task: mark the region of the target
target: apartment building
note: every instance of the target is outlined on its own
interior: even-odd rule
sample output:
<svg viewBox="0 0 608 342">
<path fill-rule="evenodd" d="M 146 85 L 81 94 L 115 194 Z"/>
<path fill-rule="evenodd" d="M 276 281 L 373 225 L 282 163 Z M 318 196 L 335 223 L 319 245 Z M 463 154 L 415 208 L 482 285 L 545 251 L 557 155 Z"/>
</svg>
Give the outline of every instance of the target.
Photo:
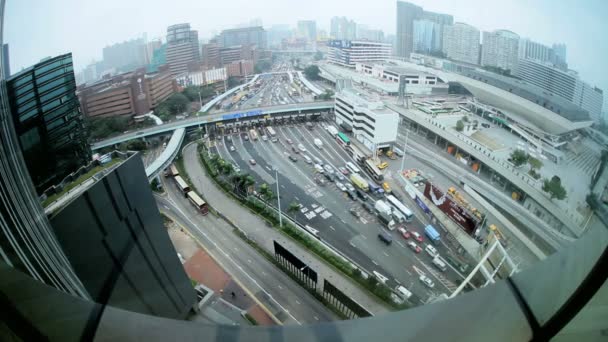
<svg viewBox="0 0 608 342">
<path fill-rule="evenodd" d="M 357 62 L 381 62 L 389 59 L 391 52 L 391 45 L 383 43 L 367 41 L 351 41 L 333 40 L 328 43 L 330 48 L 328 60 L 331 63 L 346 67 L 354 68 Z"/>
</svg>

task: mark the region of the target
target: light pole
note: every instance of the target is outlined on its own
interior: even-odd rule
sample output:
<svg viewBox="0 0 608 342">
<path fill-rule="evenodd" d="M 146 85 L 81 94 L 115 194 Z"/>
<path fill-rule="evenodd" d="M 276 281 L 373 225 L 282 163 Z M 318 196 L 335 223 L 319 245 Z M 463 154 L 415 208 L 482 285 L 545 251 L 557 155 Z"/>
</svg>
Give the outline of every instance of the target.
<svg viewBox="0 0 608 342">
<path fill-rule="evenodd" d="M 409 134 L 409 126 L 406 130 L 406 136 L 403 149 L 403 153 L 401 165 L 400 172 L 403 173 L 404 167 L 405 158 L 407 149 L 407 146 Z"/>
<path fill-rule="evenodd" d="M 278 205 L 279 217 L 280 227 L 282 227 L 282 216 L 280 200 L 280 194 L 278 178 L 278 169 L 276 168 L 274 168 L 275 173 L 275 177 L 277 193 L 277 199 Z"/>
<path fill-rule="evenodd" d="M 309 269 L 308 265 L 305 265 L 304 267 L 299 270 L 302 272 L 303 272 L 305 268 L 306 270 L 306 279 L 307 277 L 306 283 L 309 287 L 310 285 L 308 283 L 310 279 L 309 273 Z"/>
</svg>

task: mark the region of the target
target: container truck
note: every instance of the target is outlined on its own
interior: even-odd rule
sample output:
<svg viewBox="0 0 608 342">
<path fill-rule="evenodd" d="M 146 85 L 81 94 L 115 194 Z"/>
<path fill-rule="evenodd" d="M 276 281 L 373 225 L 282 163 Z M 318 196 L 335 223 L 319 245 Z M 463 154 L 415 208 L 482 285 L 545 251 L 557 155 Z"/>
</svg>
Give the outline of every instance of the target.
<svg viewBox="0 0 608 342">
<path fill-rule="evenodd" d="M 355 173 L 352 173 L 350 177 L 351 182 L 360 189 L 367 192 L 368 190 L 369 192 L 369 186 L 368 182 L 359 175 Z"/>
<path fill-rule="evenodd" d="M 390 205 L 389 205 L 385 202 L 382 200 L 378 200 L 377 202 L 376 200 L 374 207 L 379 213 L 382 212 L 389 216 L 390 216 L 392 211 Z"/>
<path fill-rule="evenodd" d="M 321 140 L 317 138 L 316 137 L 313 141 L 316 147 L 320 149 L 324 148 L 323 147 L 323 144 Z"/>
<path fill-rule="evenodd" d="M 427 225 L 425 228 L 425 234 L 432 242 L 436 244 L 437 243 L 440 241 L 440 236 L 436 229 L 431 225 Z"/>
</svg>

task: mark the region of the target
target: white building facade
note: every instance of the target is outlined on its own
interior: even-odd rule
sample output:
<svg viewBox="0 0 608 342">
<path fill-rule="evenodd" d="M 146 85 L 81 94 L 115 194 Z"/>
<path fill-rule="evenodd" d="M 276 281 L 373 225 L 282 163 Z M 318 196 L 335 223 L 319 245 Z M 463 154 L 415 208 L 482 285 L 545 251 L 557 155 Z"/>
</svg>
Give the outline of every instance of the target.
<svg viewBox="0 0 608 342">
<path fill-rule="evenodd" d="M 448 93 L 449 85 L 437 76 L 432 74 L 416 70 L 396 67 L 382 64 L 362 63 L 357 63 L 355 69 L 357 71 L 378 79 L 395 83 L 399 83 L 401 75 L 404 77 L 406 86 L 406 93 L 420 95 L 436 95 Z"/>
<path fill-rule="evenodd" d="M 490 66 L 499 68 L 513 72 L 517 66 L 519 51 L 519 36 L 511 31 L 505 30 L 497 30 L 490 32 L 483 32 L 483 39 L 481 55 L 481 66 Z"/>
<path fill-rule="evenodd" d="M 225 81 L 228 79 L 226 68 L 219 68 L 202 71 L 198 71 L 180 74 L 176 79 L 177 83 L 182 86 L 202 86 Z"/>
<path fill-rule="evenodd" d="M 443 41 L 443 50 L 447 57 L 453 60 L 477 65 L 479 64 L 480 42 L 480 31 L 476 28 L 465 23 L 460 23 L 458 22 L 453 25 L 448 25 L 444 26 Z"/>
<path fill-rule="evenodd" d="M 331 63 L 339 65 L 344 67 L 355 68 L 356 63 L 361 62 L 382 62 L 389 59 L 391 52 L 391 45 L 383 43 L 367 41 L 351 41 L 333 40 L 328 43 L 330 48 L 328 60 Z"/>
<path fill-rule="evenodd" d="M 399 121 L 399 117 L 397 113 L 389 109 L 380 101 L 370 101 L 364 98 L 353 89 L 349 88 L 343 90 L 336 95 L 335 99 L 335 120 L 338 125 L 344 123 L 352 126 L 354 138 L 373 151 L 380 148 L 389 147 L 396 141 Z"/>
</svg>

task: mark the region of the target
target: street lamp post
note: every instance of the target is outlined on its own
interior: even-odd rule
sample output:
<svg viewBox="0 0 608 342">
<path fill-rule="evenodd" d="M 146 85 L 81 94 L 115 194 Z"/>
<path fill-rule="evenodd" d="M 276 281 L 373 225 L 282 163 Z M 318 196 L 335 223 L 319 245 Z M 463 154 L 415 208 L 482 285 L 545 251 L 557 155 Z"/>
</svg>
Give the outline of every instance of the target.
<svg viewBox="0 0 608 342">
<path fill-rule="evenodd" d="M 279 215 L 279 219 L 280 227 L 282 227 L 282 214 L 280 200 L 280 194 L 278 178 L 278 169 L 274 168 L 275 173 L 275 177 L 277 193 L 277 198 Z"/>
</svg>

